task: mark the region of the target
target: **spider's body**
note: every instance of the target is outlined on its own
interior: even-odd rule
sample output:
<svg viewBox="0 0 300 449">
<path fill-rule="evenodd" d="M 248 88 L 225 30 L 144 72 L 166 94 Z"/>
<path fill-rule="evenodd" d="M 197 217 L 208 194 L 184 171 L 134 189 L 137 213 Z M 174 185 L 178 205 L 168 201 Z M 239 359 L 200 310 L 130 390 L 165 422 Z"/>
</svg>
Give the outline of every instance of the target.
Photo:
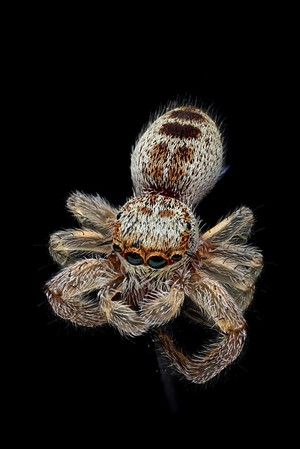
<svg viewBox="0 0 300 449">
<path fill-rule="evenodd" d="M 162 348 L 179 372 L 192 382 L 203 383 L 213 377 L 235 360 L 242 350 L 246 336 L 246 323 L 242 314 L 252 300 L 255 281 L 262 268 L 262 257 L 257 249 L 246 245 L 253 222 L 253 215 L 249 209 L 242 207 L 205 233 L 201 233 L 199 223 L 193 209 L 217 181 L 222 170 L 223 156 L 221 136 L 213 120 L 200 110 L 189 106 L 172 109 L 156 119 L 140 137 L 132 153 L 131 169 L 134 189 L 134 195 L 122 208 L 116 209 L 99 196 L 86 195 L 78 192 L 71 195 L 68 201 L 68 207 L 82 225 L 82 229 L 77 229 L 57 232 L 50 237 L 50 250 L 54 259 L 61 265 L 66 266 L 46 285 L 47 296 L 55 312 L 63 318 L 83 326 L 96 326 L 108 323 L 116 327 L 122 334 L 136 336 L 148 331 L 155 333 Z M 219 331 L 221 338 L 203 354 L 185 355 L 174 343 L 166 331 L 166 325 L 180 313 L 184 313 L 197 322 L 205 322 Z"/>
</svg>

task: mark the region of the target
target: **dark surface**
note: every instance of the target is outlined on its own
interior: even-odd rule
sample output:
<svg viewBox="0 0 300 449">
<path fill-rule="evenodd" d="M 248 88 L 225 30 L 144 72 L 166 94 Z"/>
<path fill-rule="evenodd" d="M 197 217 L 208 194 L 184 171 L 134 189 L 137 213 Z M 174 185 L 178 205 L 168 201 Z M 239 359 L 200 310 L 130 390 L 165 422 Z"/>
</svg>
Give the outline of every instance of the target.
<svg viewBox="0 0 300 449">
<path fill-rule="evenodd" d="M 285 368 L 278 362 L 284 341 L 279 337 L 282 327 L 280 272 L 280 256 L 277 243 L 279 228 L 277 207 L 280 190 L 280 147 L 286 143 L 284 133 L 279 125 L 279 105 L 284 106 L 288 93 L 279 84 L 275 94 L 269 81 L 277 66 L 277 59 L 272 56 L 261 61 L 253 48 L 241 55 L 237 50 L 230 61 L 224 48 L 224 61 L 214 65 L 209 61 L 194 70 L 177 72 L 168 64 L 163 72 L 146 65 L 139 70 L 133 70 L 134 58 L 117 72 L 92 56 L 94 51 L 71 46 L 66 53 L 60 46 L 47 43 L 29 80 L 22 104 L 28 123 L 24 128 L 25 138 L 30 148 L 26 157 L 30 169 L 27 175 L 32 184 L 28 214 L 32 223 L 29 246 L 33 261 L 31 274 L 32 292 L 23 299 L 23 329 L 18 345 L 20 355 L 17 362 L 25 374 L 19 388 L 24 396 L 23 407 L 31 402 L 39 417 L 53 406 L 56 422 L 71 416 L 76 429 L 79 415 L 93 420 L 104 415 L 109 420 L 129 421 L 134 427 L 138 421 L 149 430 L 148 415 L 159 424 L 166 418 L 194 419 L 202 423 L 202 433 L 208 424 L 232 429 L 247 422 L 255 429 L 266 428 L 265 417 L 278 420 L 282 410 L 278 404 L 284 395 Z M 152 114 L 163 105 L 177 98 L 189 98 L 212 109 L 222 123 L 227 151 L 228 172 L 196 210 L 210 227 L 221 217 L 242 204 L 254 210 L 257 222 L 252 242 L 262 249 L 265 260 L 265 269 L 260 279 L 253 304 L 246 315 L 249 326 L 249 336 L 243 357 L 218 379 L 206 386 L 192 385 L 168 374 L 161 377 L 155 351 L 150 336 L 130 340 L 123 339 L 112 329 L 87 330 L 77 329 L 55 317 L 47 306 L 42 285 L 58 270 L 48 255 L 47 246 L 48 237 L 53 231 L 74 226 L 75 222 L 65 209 L 65 202 L 70 192 L 80 190 L 86 193 L 98 193 L 115 205 L 122 205 L 132 194 L 130 174 L 130 152 L 137 136 Z M 196 342 L 197 334 L 195 330 L 188 338 Z"/>
</svg>

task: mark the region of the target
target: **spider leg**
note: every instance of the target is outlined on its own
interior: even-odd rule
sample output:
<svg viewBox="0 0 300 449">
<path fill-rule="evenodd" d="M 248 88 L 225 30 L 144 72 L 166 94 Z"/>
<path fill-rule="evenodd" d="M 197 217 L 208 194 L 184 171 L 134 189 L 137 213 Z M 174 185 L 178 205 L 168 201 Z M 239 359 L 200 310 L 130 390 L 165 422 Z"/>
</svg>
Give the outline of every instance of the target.
<svg viewBox="0 0 300 449">
<path fill-rule="evenodd" d="M 221 221 L 215 226 L 204 233 L 201 237 L 204 240 L 210 243 L 246 243 L 250 235 L 252 227 L 254 223 L 254 219 L 252 211 L 246 207 L 242 207 Z"/>
<path fill-rule="evenodd" d="M 85 259 L 77 262 L 63 269 L 51 280 L 46 285 L 46 294 L 50 304 L 57 315 L 76 324 L 92 327 L 101 325 L 107 323 L 114 325 L 121 333 L 131 335 L 138 335 L 144 332 L 147 328 L 142 318 L 126 304 L 120 300 L 119 293 L 122 289 L 122 284 L 123 276 L 115 270 L 114 266 L 108 259 L 104 260 L 94 259 Z M 94 293 L 93 298 L 90 296 Z"/>
<path fill-rule="evenodd" d="M 263 258 L 261 253 L 257 248 L 245 245 L 232 245 L 224 244 L 216 247 L 202 262 L 201 271 L 207 274 L 211 278 L 219 282 L 224 285 L 240 308 L 243 312 L 250 304 L 254 294 L 256 281 L 263 267 Z"/>
<path fill-rule="evenodd" d="M 204 271 L 208 276 L 224 285 L 236 302 L 241 310 L 245 310 L 249 305 L 253 297 L 255 284 L 263 266 L 263 258 L 261 252 L 256 248 L 246 244 L 254 221 L 252 212 L 249 208 L 242 207 L 226 218 L 214 227 L 201 236 L 201 243 L 198 249 L 198 255 L 201 262 L 201 271 Z"/>
<path fill-rule="evenodd" d="M 175 344 L 170 336 L 164 332 L 159 332 L 157 336 L 163 350 L 177 370 L 189 380 L 195 383 L 201 384 L 206 382 L 218 374 L 238 357 L 242 350 L 246 337 L 246 323 L 240 311 L 234 301 L 223 287 L 218 283 L 209 279 L 204 277 L 195 285 L 189 289 L 189 295 L 191 299 L 198 307 L 206 318 L 221 334 L 220 338 L 214 343 L 208 346 L 203 353 L 197 353 L 190 355 L 184 354 Z"/>
<path fill-rule="evenodd" d="M 56 314 L 62 318 L 70 321 L 76 324 L 87 326 L 95 326 L 103 324 L 106 321 L 98 306 L 95 302 L 88 299 L 88 293 L 98 287 L 101 279 L 103 283 L 103 265 L 98 260 L 92 259 L 80 261 L 62 270 L 47 283 L 45 287 L 46 295 L 51 306 Z"/>
<path fill-rule="evenodd" d="M 93 230 L 100 231 L 100 233 L 104 235 L 104 238 L 108 238 L 112 235 L 112 231 L 118 210 L 112 206 L 104 199 L 98 195 L 89 195 L 79 192 L 75 192 L 67 199 L 67 206 L 69 210 L 76 218 L 82 226 Z"/>
<path fill-rule="evenodd" d="M 59 231 L 51 235 L 49 245 L 50 254 L 57 263 L 64 266 L 75 260 L 80 253 L 107 254 L 111 252 L 111 245 L 112 239 L 107 237 L 105 234 L 87 229 L 79 230 L 81 229 L 71 229 L 63 231 Z"/>
<path fill-rule="evenodd" d="M 120 293 L 114 291 L 109 294 L 102 295 L 104 294 L 100 290 L 99 295 L 101 298 L 99 303 L 101 312 L 103 313 L 106 318 L 107 322 L 117 328 L 117 329 L 121 334 L 126 336 L 133 337 L 140 335 L 147 331 L 149 326 L 145 321 L 143 317 L 134 310 L 127 304 L 121 299 Z M 114 295 L 117 300 L 114 300 Z"/>
<path fill-rule="evenodd" d="M 63 269 L 46 284 L 45 289 L 48 300 L 54 311 L 57 315 L 76 324 L 87 326 L 95 326 L 103 324 L 107 321 L 105 315 L 101 312 L 98 302 L 91 298 L 90 294 L 104 285 L 113 287 L 120 282 L 119 274 L 113 270 L 107 261 L 103 261 L 96 259 L 85 259 L 77 262 Z"/>
<path fill-rule="evenodd" d="M 168 292 L 160 291 L 156 291 L 149 295 L 148 300 L 142 305 L 141 313 L 146 322 L 150 325 L 160 325 L 165 323 L 176 317 L 179 313 L 184 300 L 184 291 L 176 287 L 172 287 Z"/>
</svg>

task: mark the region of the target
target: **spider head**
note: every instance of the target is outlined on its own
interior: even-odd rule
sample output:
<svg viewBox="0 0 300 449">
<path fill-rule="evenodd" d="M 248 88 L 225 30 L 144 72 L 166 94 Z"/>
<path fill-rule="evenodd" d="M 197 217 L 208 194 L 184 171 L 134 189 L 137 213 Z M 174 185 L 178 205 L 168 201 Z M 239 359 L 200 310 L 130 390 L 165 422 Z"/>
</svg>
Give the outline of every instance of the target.
<svg viewBox="0 0 300 449">
<path fill-rule="evenodd" d="M 193 252 L 197 244 L 198 236 L 198 224 L 196 218 L 191 210 L 183 203 L 173 198 L 157 194 L 148 194 L 140 197 L 135 197 L 128 201 L 122 208 L 118 214 L 114 229 L 113 240 L 113 250 L 117 253 L 130 265 L 137 266 L 141 265 L 150 267 L 152 269 L 160 269 L 171 266 L 178 266 L 179 262 L 184 260 L 188 251 Z"/>
</svg>

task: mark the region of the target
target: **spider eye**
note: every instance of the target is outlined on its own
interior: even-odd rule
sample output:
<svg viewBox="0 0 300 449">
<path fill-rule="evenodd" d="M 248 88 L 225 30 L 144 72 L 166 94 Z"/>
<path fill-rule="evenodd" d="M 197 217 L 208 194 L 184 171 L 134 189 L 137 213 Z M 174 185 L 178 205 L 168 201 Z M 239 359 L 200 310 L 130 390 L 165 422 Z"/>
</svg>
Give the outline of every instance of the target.
<svg viewBox="0 0 300 449">
<path fill-rule="evenodd" d="M 121 216 L 121 212 L 119 212 L 116 217 L 117 220 L 119 220 Z"/>
<path fill-rule="evenodd" d="M 191 230 L 192 226 L 190 222 L 187 222 L 186 225 L 187 230 Z"/>
<path fill-rule="evenodd" d="M 122 250 L 120 246 L 116 244 L 113 244 L 113 250 L 116 252 L 122 252 Z"/>
<path fill-rule="evenodd" d="M 182 259 L 182 255 L 178 254 L 174 254 L 171 259 L 173 262 L 176 262 L 181 260 Z"/>
<path fill-rule="evenodd" d="M 160 256 L 151 256 L 147 261 L 148 265 L 153 268 L 155 269 L 159 269 L 162 268 L 167 265 L 167 260 L 164 258 Z"/>
<path fill-rule="evenodd" d="M 128 262 L 133 265 L 140 265 L 144 263 L 144 261 L 142 257 L 137 253 L 134 253 L 130 252 L 126 254 L 125 257 Z"/>
</svg>

